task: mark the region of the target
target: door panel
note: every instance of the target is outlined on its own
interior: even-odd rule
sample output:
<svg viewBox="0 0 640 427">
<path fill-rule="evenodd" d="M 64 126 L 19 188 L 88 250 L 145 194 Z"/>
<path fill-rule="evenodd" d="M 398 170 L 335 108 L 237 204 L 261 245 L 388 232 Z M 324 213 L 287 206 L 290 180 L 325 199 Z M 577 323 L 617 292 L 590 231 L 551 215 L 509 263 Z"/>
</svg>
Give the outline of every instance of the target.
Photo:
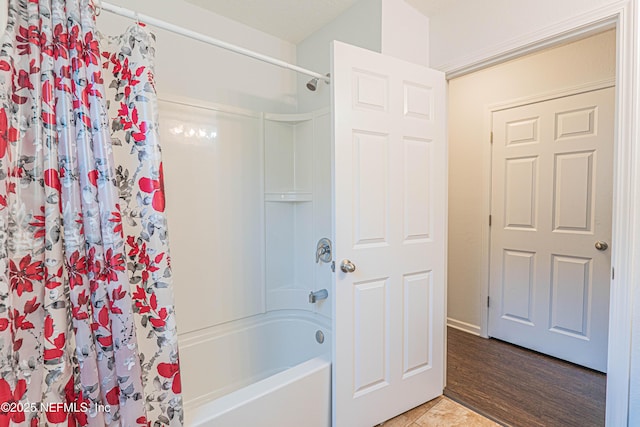
<svg viewBox="0 0 640 427">
<path fill-rule="evenodd" d="M 432 164 L 431 144 L 429 140 L 414 138 L 404 138 L 404 181 L 403 185 L 404 189 L 404 243 L 425 241 L 430 238 L 431 232 L 430 203 L 430 192 Z"/>
<path fill-rule="evenodd" d="M 494 142 L 492 148 L 492 211 L 489 328 L 489 335 L 604 372 L 606 368 L 609 302 L 610 250 L 599 251 L 595 246 L 596 241 L 610 242 L 611 234 L 614 95 L 613 87 L 495 112 L 493 116 Z"/>
<path fill-rule="evenodd" d="M 354 377 L 353 392 L 355 396 L 366 394 L 379 387 L 388 385 L 388 371 L 385 361 L 388 350 L 388 344 L 386 331 L 388 327 L 388 319 L 380 314 L 388 311 L 388 277 L 354 284 L 354 350 Z"/>
<path fill-rule="evenodd" d="M 554 206 L 553 230 L 560 232 L 582 232 L 591 233 L 593 224 L 592 205 L 594 201 L 592 192 L 593 188 L 593 162 L 595 153 L 591 151 L 586 152 L 555 154 L 554 177 L 555 181 L 553 202 Z"/>
<path fill-rule="evenodd" d="M 430 340 L 430 313 L 432 313 L 431 304 L 433 297 L 432 276 L 431 272 L 422 272 L 414 274 L 405 275 L 403 279 L 403 303 L 404 321 L 403 352 L 404 356 L 403 365 L 403 378 L 417 374 L 430 368 L 431 353 L 432 347 Z"/>
<path fill-rule="evenodd" d="M 532 320 L 532 312 L 534 280 L 535 253 L 520 251 L 504 250 L 503 255 L 503 313 L 504 317 L 511 320 L 531 324 Z"/>
<path fill-rule="evenodd" d="M 439 72 L 335 41 L 333 48 L 332 82 L 334 121 L 334 208 L 336 273 L 335 277 L 333 394 L 335 427 L 370 427 L 442 394 L 444 369 L 444 305 L 446 182 L 445 112 L 444 75 Z M 340 270 L 341 260 L 351 260 L 357 267 L 351 274 Z"/>
<path fill-rule="evenodd" d="M 515 229 L 517 228 L 534 230 L 536 223 L 537 192 L 536 191 L 538 182 L 538 159 L 534 157 L 506 159 L 505 194 L 505 227 Z"/>
<path fill-rule="evenodd" d="M 590 294 L 592 279 L 591 275 L 592 267 L 592 260 L 574 257 L 552 255 L 552 262 L 553 268 L 551 284 L 552 292 L 551 303 L 551 319 L 550 326 L 552 331 L 571 335 L 575 337 L 588 339 L 588 333 L 587 328 L 588 324 L 590 307 L 588 295 Z"/>
<path fill-rule="evenodd" d="M 373 244 L 387 244 L 388 227 L 387 220 L 389 207 L 388 200 L 388 135 L 380 134 L 368 134 L 363 132 L 355 131 L 353 135 L 353 141 L 354 157 L 353 168 L 355 176 L 354 201 L 355 208 L 354 217 L 355 244 L 362 247 Z"/>
</svg>

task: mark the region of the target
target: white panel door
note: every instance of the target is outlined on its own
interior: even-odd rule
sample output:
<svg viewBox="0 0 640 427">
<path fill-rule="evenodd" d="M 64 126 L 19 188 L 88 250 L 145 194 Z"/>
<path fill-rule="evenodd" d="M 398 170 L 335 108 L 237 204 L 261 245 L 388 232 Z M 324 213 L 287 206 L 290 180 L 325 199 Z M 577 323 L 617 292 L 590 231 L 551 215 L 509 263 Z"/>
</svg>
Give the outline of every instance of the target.
<svg viewBox="0 0 640 427">
<path fill-rule="evenodd" d="M 614 123 L 614 87 L 499 111 L 493 114 L 492 205 L 489 335 L 522 346 L 604 372 L 606 368 L 607 354 L 610 272 L 610 250 L 600 243 L 611 244 L 612 178 Z"/>
<path fill-rule="evenodd" d="M 334 427 L 370 427 L 442 394 L 444 369 L 444 306 L 446 183 L 445 109 L 445 81 L 443 73 L 334 41 L 332 79 L 334 123 L 334 236 L 336 261 L 334 310 L 333 409 Z M 349 274 L 341 270 L 342 260 L 350 260 L 357 268 Z"/>
</svg>

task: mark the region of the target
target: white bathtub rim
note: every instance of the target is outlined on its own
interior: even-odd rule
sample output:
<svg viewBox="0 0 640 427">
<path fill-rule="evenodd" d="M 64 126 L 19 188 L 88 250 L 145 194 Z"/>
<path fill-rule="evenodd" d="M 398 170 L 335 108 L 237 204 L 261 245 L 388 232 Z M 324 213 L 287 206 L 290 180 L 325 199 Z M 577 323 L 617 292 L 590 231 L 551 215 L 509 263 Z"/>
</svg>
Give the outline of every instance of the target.
<svg viewBox="0 0 640 427">
<path fill-rule="evenodd" d="M 194 372 L 191 365 L 189 376 L 186 372 L 183 378 L 183 387 L 187 386 L 193 382 L 194 389 L 190 389 L 191 393 L 187 393 L 183 395 L 185 411 L 189 411 L 216 400 L 250 385 L 282 372 L 305 361 L 331 352 L 331 343 L 332 331 L 329 318 L 312 312 L 296 310 L 281 310 L 251 317 L 228 323 L 190 333 L 186 338 L 183 334 L 179 339 L 181 358 L 185 362 L 190 359 L 186 354 L 209 354 L 209 345 L 223 349 L 227 346 L 219 346 L 218 341 L 230 338 L 235 341 L 235 335 L 263 336 L 265 332 L 281 331 L 278 338 L 271 346 L 287 345 L 285 341 L 298 342 L 289 340 L 289 332 L 297 330 L 302 327 L 304 331 L 305 341 L 316 350 L 309 351 L 303 351 L 302 357 L 286 357 L 278 362 L 277 357 L 261 369 L 246 371 L 247 376 L 240 376 L 230 381 L 219 381 L 220 377 L 212 379 L 213 384 L 203 378 L 195 380 L 194 374 L 201 377 L 202 373 Z M 316 343 L 314 336 L 316 330 L 324 331 L 325 339 L 323 344 Z M 215 358 L 206 358 L 202 358 L 198 363 L 205 367 L 210 363 L 215 363 Z M 192 381 L 187 381 L 190 374 Z M 298 353 L 286 353 L 290 355 Z"/>
<path fill-rule="evenodd" d="M 263 326 L 270 323 L 285 321 L 302 321 L 316 325 L 320 328 L 331 332 L 332 327 L 330 318 L 320 314 L 303 310 L 276 310 L 261 314 L 228 322 L 218 325 L 180 334 L 178 338 L 179 344 L 179 348 L 186 348 L 191 346 L 200 344 L 204 341 L 214 340 L 238 332 Z"/>
<path fill-rule="evenodd" d="M 249 385 L 216 399 L 192 408 L 185 408 L 186 416 L 185 421 L 185 425 L 199 425 L 232 411 L 244 405 L 248 402 L 254 401 L 276 390 L 279 390 L 294 382 L 302 377 L 306 377 L 331 366 L 331 354 L 327 353 L 301 363 L 297 365 Z"/>
</svg>

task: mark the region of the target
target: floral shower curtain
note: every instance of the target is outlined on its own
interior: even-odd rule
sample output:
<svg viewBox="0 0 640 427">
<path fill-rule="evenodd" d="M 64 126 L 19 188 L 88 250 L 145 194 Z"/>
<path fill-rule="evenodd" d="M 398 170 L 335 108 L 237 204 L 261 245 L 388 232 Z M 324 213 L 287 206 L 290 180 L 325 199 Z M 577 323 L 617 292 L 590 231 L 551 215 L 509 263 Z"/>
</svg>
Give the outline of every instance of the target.
<svg viewBox="0 0 640 427">
<path fill-rule="evenodd" d="M 175 320 L 173 312 L 162 181 L 154 103 L 152 45 L 138 49 L 140 57 L 125 46 L 133 32 L 111 53 L 101 54 L 90 0 L 10 0 L 7 29 L 0 47 L 0 426 L 74 425 L 103 426 L 182 425 L 182 417 Z M 110 129 L 126 134 L 120 147 L 129 166 L 114 166 Z M 117 110 L 108 110 L 104 85 L 114 88 L 112 105 L 119 104 Z M 102 59 L 109 57 L 104 75 L 113 77 L 113 83 L 103 81 Z"/>
<path fill-rule="evenodd" d="M 154 78 L 155 37 L 136 24 L 120 36 L 110 38 L 102 54 L 105 77 L 110 83 L 107 90 L 111 131 L 116 168 L 116 181 L 119 191 L 127 260 L 127 269 L 132 288 L 139 348 L 141 357 L 146 396 L 153 418 L 167 425 L 179 425 L 182 418 L 182 408 L 176 325 L 173 307 L 173 295 L 165 207 L 163 170 L 159 137 L 157 100 Z"/>
</svg>

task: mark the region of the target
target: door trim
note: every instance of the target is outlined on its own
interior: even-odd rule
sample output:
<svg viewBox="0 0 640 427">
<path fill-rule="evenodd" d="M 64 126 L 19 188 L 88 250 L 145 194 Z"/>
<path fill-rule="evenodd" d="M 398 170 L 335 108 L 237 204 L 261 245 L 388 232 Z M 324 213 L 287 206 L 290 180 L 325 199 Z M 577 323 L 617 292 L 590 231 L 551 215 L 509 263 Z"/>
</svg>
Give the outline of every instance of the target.
<svg viewBox="0 0 640 427">
<path fill-rule="evenodd" d="M 636 16 L 639 0 L 623 0 L 608 5 L 491 48 L 472 57 L 465 58 L 460 63 L 442 67 L 448 78 L 456 77 L 577 38 L 615 26 L 617 31 L 616 44 L 616 133 L 614 151 L 614 201 L 612 232 L 612 266 L 617 273 L 611 283 L 606 414 L 606 426 L 624 426 L 640 417 L 640 411 L 629 414 L 630 398 L 640 399 L 640 390 L 631 384 L 631 363 L 633 356 L 640 360 L 640 355 L 632 351 L 632 334 L 634 297 L 633 284 L 640 283 L 640 269 L 634 269 L 633 265 L 640 265 L 640 227 L 634 227 L 634 223 L 640 223 L 640 185 L 635 178 L 640 174 L 640 150 L 635 149 L 635 144 L 640 141 L 640 126 L 635 125 L 636 119 L 640 114 L 639 68 L 638 47 L 639 25 Z M 636 295 L 637 303 L 640 310 L 640 295 Z M 487 130 L 483 138 L 488 139 L 490 134 Z"/>
<path fill-rule="evenodd" d="M 493 113 L 503 110 L 579 94 L 607 88 L 615 87 L 615 79 L 606 79 L 599 81 L 591 82 L 529 96 L 492 104 L 486 106 L 483 129 L 482 186 L 485 190 L 482 195 L 482 210 L 484 217 L 488 218 L 491 213 L 491 205 L 492 155 L 490 136 L 492 131 Z M 480 337 L 488 338 L 488 327 L 489 309 L 485 303 L 490 294 L 490 238 L 491 228 L 488 221 L 482 221 L 481 246 L 484 250 L 481 257 L 482 263 L 481 275 L 482 283 L 480 298 L 481 303 L 481 321 L 479 332 Z"/>
<path fill-rule="evenodd" d="M 593 10 L 538 30 L 495 45 L 467 56 L 455 62 L 443 64 L 438 68 L 445 72 L 448 80 L 468 74 L 551 47 L 572 42 L 615 27 L 618 23 L 621 9 L 627 8 L 633 2 L 638 0 L 622 0 Z"/>
</svg>

